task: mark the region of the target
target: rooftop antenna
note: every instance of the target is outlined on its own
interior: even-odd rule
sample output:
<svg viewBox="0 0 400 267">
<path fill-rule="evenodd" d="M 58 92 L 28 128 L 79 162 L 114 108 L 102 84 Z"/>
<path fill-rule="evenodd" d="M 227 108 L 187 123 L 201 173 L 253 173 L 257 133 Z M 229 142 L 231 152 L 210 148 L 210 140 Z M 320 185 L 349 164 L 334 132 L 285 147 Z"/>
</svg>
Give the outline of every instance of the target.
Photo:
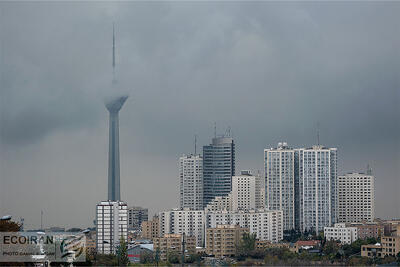
<svg viewBox="0 0 400 267">
<path fill-rule="evenodd" d="M 112 61 L 113 75 L 113 79 L 112 81 L 114 85 L 116 83 L 115 72 L 115 36 L 114 21 L 113 24 L 113 36 L 112 53 Z"/>
<path fill-rule="evenodd" d="M 218 123 L 214 122 L 214 138 L 217 138 L 217 124 Z"/>
<path fill-rule="evenodd" d="M 319 147 L 320 143 L 320 128 L 319 130 L 320 126 L 319 122 L 317 122 L 317 144 Z"/>
<path fill-rule="evenodd" d="M 194 155 L 196 155 L 197 149 L 197 135 L 195 135 L 194 138 Z"/>
<path fill-rule="evenodd" d="M 226 137 L 231 137 L 231 128 L 229 125 L 226 131 Z"/>
<path fill-rule="evenodd" d="M 367 164 L 367 175 L 372 175 L 372 169 L 371 169 L 369 164 Z"/>
<path fill-rule="evenodd" d="M 43 210 L 41 210 L 41 228 L 39 229 L 43 230 Z"/>
</svg>

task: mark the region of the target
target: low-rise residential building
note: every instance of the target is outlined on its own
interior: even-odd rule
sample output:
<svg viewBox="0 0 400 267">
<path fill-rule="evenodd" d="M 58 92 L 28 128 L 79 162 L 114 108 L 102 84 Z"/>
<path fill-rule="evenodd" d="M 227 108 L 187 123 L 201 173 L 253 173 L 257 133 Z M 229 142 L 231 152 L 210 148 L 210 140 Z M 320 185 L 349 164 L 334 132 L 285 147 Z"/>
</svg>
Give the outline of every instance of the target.
<svg viewBox="0 0 400 267">
<path fill-rule="evenodd" d="M 209 255 L 213 255 L 218 258 L 234 256 L 236 255 L 237 249 L 240 243 L 243 238 L 243 234 L 249 232 L 249 228 L 243 228 L 238 225 L 218 225 L 214 228 L 208 228 L 206 236 L 206 253 Z"/>
<path fill-rule="evenodd" d="M 357 228 L 355 227 L 349 227 L 344 223 L 337 223 L 332 227 L 324 227 L 324 235 L 327 240 L 338 240 L 343 244 L 350 244 L 357 240 L 358 239 L 357 234 Z"/>
<path fill-rule="evenodd" d="M 393 235 L 388 236 L 384 236 L 381 238 L 382 250 L 382 257 L 388 256 L 392 256 L 396 257 L 399 252 L 400 254 L 400 225 L 397 225 L 396 229 L 397 230 L 391 234 Z"/>
<path fill-rule="evenodd" d="M 85 234 L 86 240 L 86 253 L 89 255 L 95 255 L 96 251 L 96 231 L 90 231 L 89 233 Z"/>
<path fill-rule="evenodd" d="M 382 258 L 382 245 L 379 243 L 375 244 L 361 245 L 361 255 L 362 257 L 377 258 Z"/>
<path fill-rule="evenodd" d="M 271 210 L 257 209 L 259 210 L 239 211 L 222 211 L 208 212 L 206 215 L 206 228 L 214 228 L 218 225 L 238 225 L 245 228 L 249 229 L 250 233 L 256 233 L 257 239 L 262 240 L 268 240 L 275 243 L 283 239 L 283 218 L 282 211 L 276 210 Z"/>
<path fill-rule="evenodd" d="M 141 225 L 141 237 L 147 239 L 152 239 L 156 237 L 159 237 L 159 218 L 158 216 L 154 216 L 152 220 L 148 221 L 143 221 Z"/>
<path fill-rule="evenodd" d="M 347 225 L 355 227 L 357 228 L 357 235 L 358 239 L 363 239 L 373 238 L 377 239 L 381 237 L 384 233 L 384 225 L 379 223 L 373 222 L 366 222 L 362 223 L 352 223 Z"/>
<path fill-rule="evenodd" d="M 183 239 L 184 237 L 185 247 L 185 253 L 190 254 L 194 254 L 196 251 L 196 238 L 192 236 L 188 236 L 180 234 L 166 234 L 161 237 L 157 237 L 153 239 L 153 247 L 155 252 L 159 253 L 160 259 L 165 262 L 168 258 L 168 255 L 174 254 L 177 255 L 181 255 L 182 251 L 182 247 Z"/>
<path fill-rule="evenodd" d="M 393 233 L 397 231 L 397 226 L 400 225 L 400 219 L 394 219 L 392 220 L 380 220 L 384 226 L 384 235 L 388 236 L 393 234 Z"/>
<path fill-rule="evenodd" d="M 130 248 L 128 248 L 127 253 L 129 260 L 132 263 L 139 263 L 141 259 L 141 257 L 145 256 L 146 254 L 153 255 L 153 244 L 139 244 L 135 245 Z"/>
</svg>

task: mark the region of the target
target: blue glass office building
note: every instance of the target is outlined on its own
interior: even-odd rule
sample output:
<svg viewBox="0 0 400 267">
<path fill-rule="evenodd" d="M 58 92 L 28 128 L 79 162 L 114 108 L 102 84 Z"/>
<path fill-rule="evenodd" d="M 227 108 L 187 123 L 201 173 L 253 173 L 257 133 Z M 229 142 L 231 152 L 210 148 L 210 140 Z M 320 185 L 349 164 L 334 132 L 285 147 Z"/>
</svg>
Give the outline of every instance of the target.
<svg viewBox="0 0 400 267">
<path fill-rule="evenodd" d="M 232 178 L 235 174 L 235 145 L 232 137 L 218 137 L 212 139 L 212 144 L 203 147 L 203 177 L 204 181 L 203 192 L 203 199 L 204 207 L 217 196 L 226 196 L 232 191 Z"/>
</svg>

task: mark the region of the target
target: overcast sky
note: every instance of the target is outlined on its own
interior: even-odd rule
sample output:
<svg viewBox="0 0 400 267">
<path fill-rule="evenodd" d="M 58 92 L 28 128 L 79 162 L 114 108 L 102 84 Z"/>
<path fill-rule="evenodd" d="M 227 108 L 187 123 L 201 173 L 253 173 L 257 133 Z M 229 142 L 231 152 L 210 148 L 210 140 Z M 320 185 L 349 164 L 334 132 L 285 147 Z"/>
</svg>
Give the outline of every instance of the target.
<svg viewBox="0 0 400 267">
<path fill-rule="evenodd" d="M 0 215 L 11 214 L 16 219 L 23 217 L 27 228 L 38 228 L 40 224 L 40 210 L 44 210 L 44 226 L 92 227 L 96 203 L 107 198 L 108 114 L 104 106 L 104 98 L 111 90 L 112 21 L 116 26 L 117 50 L 117 76 L 119 87 L 130 95 L 120 114 L 121 196 L 128 204 L 148 207 L 151 214 L 178 206 L 179 190 L 177 160 L 182 153 L 194 153 L 194 135 L 198 134 L 198 147 L 210 143 L 215 121 L 220 135 L 230 126 L 237 146 L 237 172 L 242 169 L 263 170 L 263 150 L 285 140 L 293 147 L 307 147 L 316 143 L 316 124 L 320 122 L 320 140 L 323 145 L 338 148 L 338 173 L 364 171 L 369 163 L 376 177 L 376 216 L 384 218 L 400 217 L 400 30 L 400 2 L 257 2 L 221 2 L 217 3 L 195 2 L 51 3 L 34 2 L 0 3 L 0 144 Z"/>
</svg>

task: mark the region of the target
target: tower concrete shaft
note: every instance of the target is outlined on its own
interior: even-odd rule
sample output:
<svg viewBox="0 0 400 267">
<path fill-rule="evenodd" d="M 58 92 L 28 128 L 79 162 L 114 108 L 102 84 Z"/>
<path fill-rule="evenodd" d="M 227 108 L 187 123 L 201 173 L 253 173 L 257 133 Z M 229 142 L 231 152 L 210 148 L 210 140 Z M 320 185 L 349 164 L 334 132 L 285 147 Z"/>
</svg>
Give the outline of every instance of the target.
<svg viewBox="0 0 400 267">
<path fill-rule="evenodd" d="M 106 103 L 106 106 L 109 112 L 109 153 L 108 176 L 108 201 L 117 201 L 121 200 L 120 193 L 120 171 L 119 148 L 119 111 L 124 103 L 128 97 L 127 96 L 123 96 L 114 99 Z"/>
</svg>

